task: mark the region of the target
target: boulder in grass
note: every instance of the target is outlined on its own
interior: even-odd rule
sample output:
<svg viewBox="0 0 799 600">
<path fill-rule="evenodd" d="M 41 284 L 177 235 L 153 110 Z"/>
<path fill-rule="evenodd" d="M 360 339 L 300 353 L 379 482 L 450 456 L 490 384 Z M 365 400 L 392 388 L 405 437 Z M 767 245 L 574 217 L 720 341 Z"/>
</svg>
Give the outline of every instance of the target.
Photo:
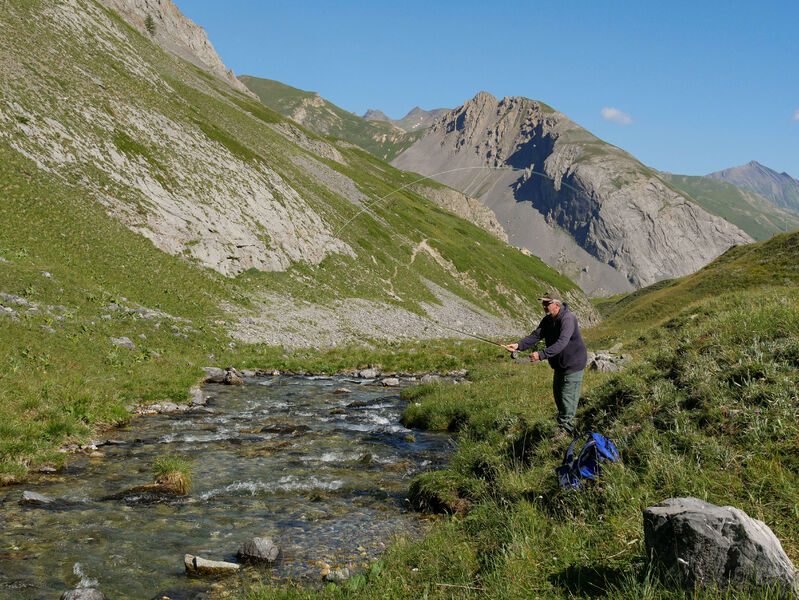
<svg viewBox="0 0 799 600">
<path fill-rule="evenodd" d="M 136 349 L 135 344 L 127 337 L 121 337 L 117 338 L 111 337 L 110 339 L 113 345 L 124 348 L 132 350 Z"/>
<path fill-rule="evenodd" d="M 77 588 L 63 593 L 60 598 L 60 600 L 108 600 L 107 596 L 99 590 L 95 588 Z"/>
<path fill-rule="evenodd" d="M 768 589 L 777 596 L 789 598 L 799 594 L 794 566 L 783 550 L 780 542 L 766 524 L 750 517 L 742 510 L 729 506 L 720 507 L 695 498 L 688 497 L 669 499 L 655 506 L 645 508 L 643 516 L 646 548 L 655 568 L 666 580 L 692 590 L 698 587 L 722 588 L 733 587 L 757 593 Z"/>
<path fill-rule="evenodd" d="M 223 383 L 225 377 L 226 371 L 220 368 L 216 367 L 204 367 L 203 370 L 205 371 L 206 375 L 204 382 L 207 383 Z"/>
<path fill-rule="evenodd" d="M 186 554 L 184 557 L 184 565 L 187 574 L 205 576 L 212 576 L 229 575 L 238 572 L 240 568 L 240 564 L 221 561 L 215 561 L 202 558 L 194 555 Z"/>
<path fill-rule="evenodd" d="M 280 551 L 278 546 L 268 537 L 257 537 L 244 542 L 240 547 L 237 553 L 237 557 L 239 561 L 249 563 L 263 563 L 270 564 L 276 561 Z"/>
</svg>

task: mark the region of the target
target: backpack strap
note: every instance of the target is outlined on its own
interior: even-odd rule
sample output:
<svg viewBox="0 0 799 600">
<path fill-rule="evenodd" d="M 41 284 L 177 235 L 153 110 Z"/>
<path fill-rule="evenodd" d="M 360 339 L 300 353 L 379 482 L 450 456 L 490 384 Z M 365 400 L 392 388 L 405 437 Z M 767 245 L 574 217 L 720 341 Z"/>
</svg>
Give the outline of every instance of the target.
<svg viewBox="0 0 799 600">
<path fill-rule="evenodd" d="M 592 433 L 591 436 L 596 445 L 597 450 L 601 458 L 609 460 L 612 462 L 616 462 L 620 459 L 620 455 L 618 449 L 612 441 L 601 434 L 597 433 Z"/>
</svg>

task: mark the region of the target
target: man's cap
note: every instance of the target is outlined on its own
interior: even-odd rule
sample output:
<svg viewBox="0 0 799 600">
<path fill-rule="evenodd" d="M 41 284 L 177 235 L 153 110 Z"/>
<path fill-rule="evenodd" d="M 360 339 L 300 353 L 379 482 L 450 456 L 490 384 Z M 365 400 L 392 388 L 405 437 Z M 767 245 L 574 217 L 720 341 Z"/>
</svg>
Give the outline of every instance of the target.
<svg viewBox="0 0 799 600">
<path fill-rule="evenodd" d="M 546 292 L 543 296 L 538 298 L 538 301 L 543 302 L 563 304 L 563 300 L 557 292 Z"/>
</svg>

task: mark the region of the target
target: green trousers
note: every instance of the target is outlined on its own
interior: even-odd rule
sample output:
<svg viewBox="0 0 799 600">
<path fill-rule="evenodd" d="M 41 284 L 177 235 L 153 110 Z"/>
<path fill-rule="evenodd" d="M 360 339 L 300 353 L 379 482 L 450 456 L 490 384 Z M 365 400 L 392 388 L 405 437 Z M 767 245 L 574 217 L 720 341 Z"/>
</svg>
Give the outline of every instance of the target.
<svg viewBox="0 0 799 600">
<path fill-rule="evenodd" d="M 569 433 L 573 433 L 574 429 L 575 416 L 579 399 L 581 386 L 584 374 L 583 370 L 573 373 L 567 374 L 561 371 L 555 370 L 553 378 L 553 392 L 558 412 L 557 421 L 559 426 Z"/>
</svg>

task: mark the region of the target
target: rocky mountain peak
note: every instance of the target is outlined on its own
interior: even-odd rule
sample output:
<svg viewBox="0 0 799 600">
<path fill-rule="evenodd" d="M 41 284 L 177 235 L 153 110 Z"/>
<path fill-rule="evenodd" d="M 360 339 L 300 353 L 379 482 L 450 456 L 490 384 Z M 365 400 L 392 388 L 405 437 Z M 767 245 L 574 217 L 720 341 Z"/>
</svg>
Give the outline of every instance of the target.
<svg viewBox="0 0 799 600">
<path fill-rule="evenodd" d="M 395 166 L 431 176 L 467 194 L 479 198 L 494 211 L 513 244 L 525 247 L 577 281 L 584 289 L 596 294 L 625 291 L 694 271 L 734 244 L 751 242 L 751 238 L 735 226 L 708 213 L 667 186 L 655 173 L 624 151 L 603 142 L 562 114 L 541 102 L 516 95 L 499 99 L 483 90 L 461 106 L 443 115 L 420 139 L 391 162 Z"/>
<path fill-rule="evenodd" d="M 391 120 L 385 113 L 378 109 L 374 109 L 370 108 L 364 113 L 363 118 L 370 121 L 380 121 L 387 122 Z"/>
<path fill-rule="evenodd" d="M 101 0 L 101 2 L 124 18 L 129 24 L 142 33 L 152 37 L 161 47 L 221 79 L 226 81 L 236 89 L 254 97 L 248 88 L 236 78 L 232 70 L 227 68 L 211 43 L 205 30 L 186 17 L 171 0 Z"/>
</svg>

